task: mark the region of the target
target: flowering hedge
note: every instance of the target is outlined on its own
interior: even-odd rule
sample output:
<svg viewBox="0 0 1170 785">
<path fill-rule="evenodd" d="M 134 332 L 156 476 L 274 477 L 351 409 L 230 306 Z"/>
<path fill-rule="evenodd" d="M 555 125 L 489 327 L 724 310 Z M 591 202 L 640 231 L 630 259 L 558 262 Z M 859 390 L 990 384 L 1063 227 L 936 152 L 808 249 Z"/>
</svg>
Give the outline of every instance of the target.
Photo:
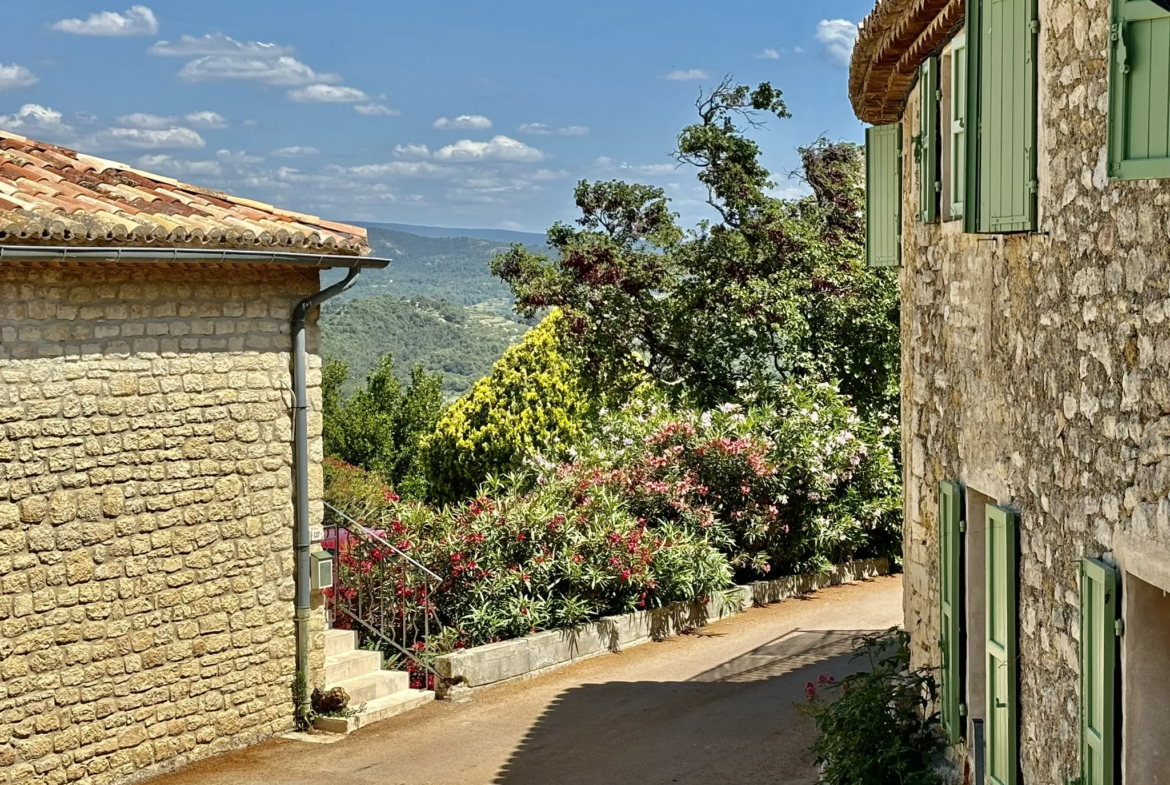
<svg viewBox="0 0 1170 785">
<path fill-rule="evenodd" d="M 545 629 L 569 627 L 599 616 L 705 598 L 737 578 L 750 581 L 767 575 L 812 572 L 858 557 L 893 555 L 899 543 L 900 489 L 888 430 L 865 425 L 832 386 L 783 387 L 769 404 L 744 409 L 730 404 L 714 411 L 677 410 L 651 392 L 614 411 L 602 412 L 593 438 L 578 440 L 569 464 L 531 457 L 521 472 L 487 480 L 473 500 L 441 508 L 401 499 L 376 476 L 331 459 L 326 461 L 326 499 L 441 576 L 442 585 L 433 598 L 444 633 L 431 637 L 430 650 L 485 643 Z M 369 575 L 388 554 L 358 558 L 348 553 L 339 570 L 343 585 L 347 568 Z M 404 583 L 395 588 L 402 604 L 411 604 L 422 585 Z"/>
<path fill-rule="evenodd" d="M 536 460 L 545 476 L 554 475 L 572 481 L 579 495 L 596 494 L 600 488 L 623 497 L 632 513 L 659 526 L 668 522 L 701 535 L 727 555 L 742 579 L 774 574 L 814 572 L 856 557 L 894 555 L 900 544 L 901 495 L 898 471 L 889 442 L 895 435 L 891 428 L 868 426 L 829 384 L 809 386 L 788 385 L 775 393 L 770 404 L 745 408 L 730 404 L 713 411 L 678 410 L 651 394 L 603 416 L 597 435 L 580 449 L 574 464 L 556 466 Z"/>
<path fill-rule="evenodd" d="M 443 584 L 432 598 L 445 631 L 429 643 L 432 650 L 517 637 L 534 631 L 573 626 L 602 615 L 663 606 L 680 601 L 706 597 L 730 584 L 730 570 L 724 556 L 700 535 L 670 521 L 654 527 L 632 515 L 621 497 L 604 489 L 588 497 L 576 493 L 572 481 L 554 479 L 522 492 L 489 482 L 482 496 L 458 506 L 438 508 L 401 500 L 371 474 L 329 459 L 326 463 L 327 500 L 371 528 L 385 533 L 387 540 L 441 576 Z M 403 587 L 408 592 L 418 592 L 416 584 Z M 356 565 L 368 571 L 373 565 Z"/>
</svg>

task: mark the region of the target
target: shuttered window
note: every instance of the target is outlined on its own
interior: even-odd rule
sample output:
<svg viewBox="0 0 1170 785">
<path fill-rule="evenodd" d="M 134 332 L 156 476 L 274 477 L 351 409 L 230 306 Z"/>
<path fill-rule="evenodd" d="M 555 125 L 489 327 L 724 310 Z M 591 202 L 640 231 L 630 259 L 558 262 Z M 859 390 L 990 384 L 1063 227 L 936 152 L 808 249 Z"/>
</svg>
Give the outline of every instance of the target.
<svg viewBox="0 0 1170 785">
<path fill-rule="evenodd" d="M 1037 124 L 1036 106 L 1038 19 L 1037 0 L 972 0 L 967 4 L 968 66 L 968 118 L 974 118 L 974 133 L 968 143 L 968 187 L 965 209 L 966 229 L 971 232 L 994 233 L 1033 231 L 1036 227 L 1038 181 L 1036 154 Z"/>
<path fill-rule="evenodd" d="M 960 711 L 961 697 L 961 655 L 962 647 L 960 622 L 963 613 L 960 598 L 961 530 L 961 488 L 954 483 L 942 482 L 939 489 L 939 562 L 941 685 L 941 714 L 944 732 L 951 744 L 960 742 L 962 720 Z"/>
<path fill-rule="evenodd" d="M 1147 178 L 1170 178 L 1170 13 L 1150 0 L 1114 0 L 1111 32 L 1109 165 L 1111 177 L 1128 179 Z"/>
<path fill-rule="evenodd" d="M 1115 689 L 1117 674 L 1117 657 L 1118 587 L 1117 572 L 1113 567 L 1095 559 L 1084 559 L 1081 564 L 1081 650 L 1080 657 L 1081 679 L 1081 759 L 1082 773 L 1080 785 L 1115 785 L 1117 764 L 1115 732 L 1116 722 Z"/>
<path fill-rule="evenodd" d="M 899 266 L 901 259 L 901 173 L 902 131 L 900 123 L 866 129 L 867 233 L 867 260 L 870 267 Z"/>
<path fill-rule="evenodd" d="M 950 215 L 954 220 L 963 217 L 966 180 L 967 84 L 967 52 L 965 35 L 960 35 L 952 42 L 950 97 L 951 122 L 950 133 Z"/>
<path fill-rule="evenodd" d="M 941 189 L 939 178 L 939 59 L 931 56 L 920 68 L 919 97 L 919 132 L 916 143 L 916 154 L 918 165 L 919 205 L 919 220 L 923 223 L 933 223 L 938 217 L 939 193 Z"/>
<path fill-rule="evenodd" d="M 986 713 L 986 778 L 993 785 L 1016 785 L 1018 772 L 1017 639 L 1018 633 L 1016 516 L 999 506 L 987 505 L 985 521 L 986 553 L 986 666 L 987 690 Z"/>
</svg>

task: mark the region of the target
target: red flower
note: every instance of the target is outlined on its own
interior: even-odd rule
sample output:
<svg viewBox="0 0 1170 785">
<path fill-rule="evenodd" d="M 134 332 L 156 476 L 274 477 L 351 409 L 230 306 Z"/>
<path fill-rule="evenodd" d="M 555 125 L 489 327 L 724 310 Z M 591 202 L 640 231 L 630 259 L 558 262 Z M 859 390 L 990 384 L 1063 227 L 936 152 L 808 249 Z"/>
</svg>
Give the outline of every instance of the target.
<svg viewBox="0 0 1170 785">
<path fill-rule="evenodd" d="M 400 501 L 400 497 L 391 489 L 387 489 L 384 491 L 383 498 L 384 502 L 389 503 L 395 503 Z"/>
</svg>

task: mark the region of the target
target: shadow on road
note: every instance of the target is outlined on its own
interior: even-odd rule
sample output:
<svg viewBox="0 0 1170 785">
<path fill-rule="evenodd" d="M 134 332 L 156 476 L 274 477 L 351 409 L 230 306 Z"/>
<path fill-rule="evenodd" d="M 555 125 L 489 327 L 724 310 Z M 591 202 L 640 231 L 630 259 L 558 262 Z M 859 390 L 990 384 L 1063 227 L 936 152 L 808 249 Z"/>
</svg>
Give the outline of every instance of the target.
<svg viewBox="0 0 1170 785">
<path fill-rule="evenodd" d="M 798 713 L 793 704 L 805 701 L 804 686 L 824 673 L 838 679 L 861 668 L 851 657 L 854 638 L 877 630 L 794 631 L 683 682 L 615 682 L 579 686 L 561 694 L 536 722 L 495 778 L 496 785 L 656 785 L 660 783 L 780 783 L 798 785 L 817 781 L 808 749 L 814 738 L 813 720 Z"/>
</svg>

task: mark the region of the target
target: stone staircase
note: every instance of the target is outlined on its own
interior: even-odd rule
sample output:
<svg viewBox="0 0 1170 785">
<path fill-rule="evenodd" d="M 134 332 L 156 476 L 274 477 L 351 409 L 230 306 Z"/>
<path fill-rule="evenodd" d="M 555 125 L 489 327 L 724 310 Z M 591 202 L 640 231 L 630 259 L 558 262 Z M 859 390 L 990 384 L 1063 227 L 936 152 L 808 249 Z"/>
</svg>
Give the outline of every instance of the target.
<svg viewBox="0 0 1170 785">
<path fill-rule="evenodd" d="M 350 697 L 349 707 L 358 713 L 349 717 L 318 717 L 313 721 L 316 729 L 333 733 L 349 733 L 366 726 L 421 706 L 433 700 L 436 695 L 432 692 L 409 688 L 409 676 L 406 672 L 382 670 L 382 656 L 380 652 L 366 651 L 357 648 L 358 639 L 357 632 L 331 629 L 326 632 L 326 690 L 341 686 Z"/>
</svg>

